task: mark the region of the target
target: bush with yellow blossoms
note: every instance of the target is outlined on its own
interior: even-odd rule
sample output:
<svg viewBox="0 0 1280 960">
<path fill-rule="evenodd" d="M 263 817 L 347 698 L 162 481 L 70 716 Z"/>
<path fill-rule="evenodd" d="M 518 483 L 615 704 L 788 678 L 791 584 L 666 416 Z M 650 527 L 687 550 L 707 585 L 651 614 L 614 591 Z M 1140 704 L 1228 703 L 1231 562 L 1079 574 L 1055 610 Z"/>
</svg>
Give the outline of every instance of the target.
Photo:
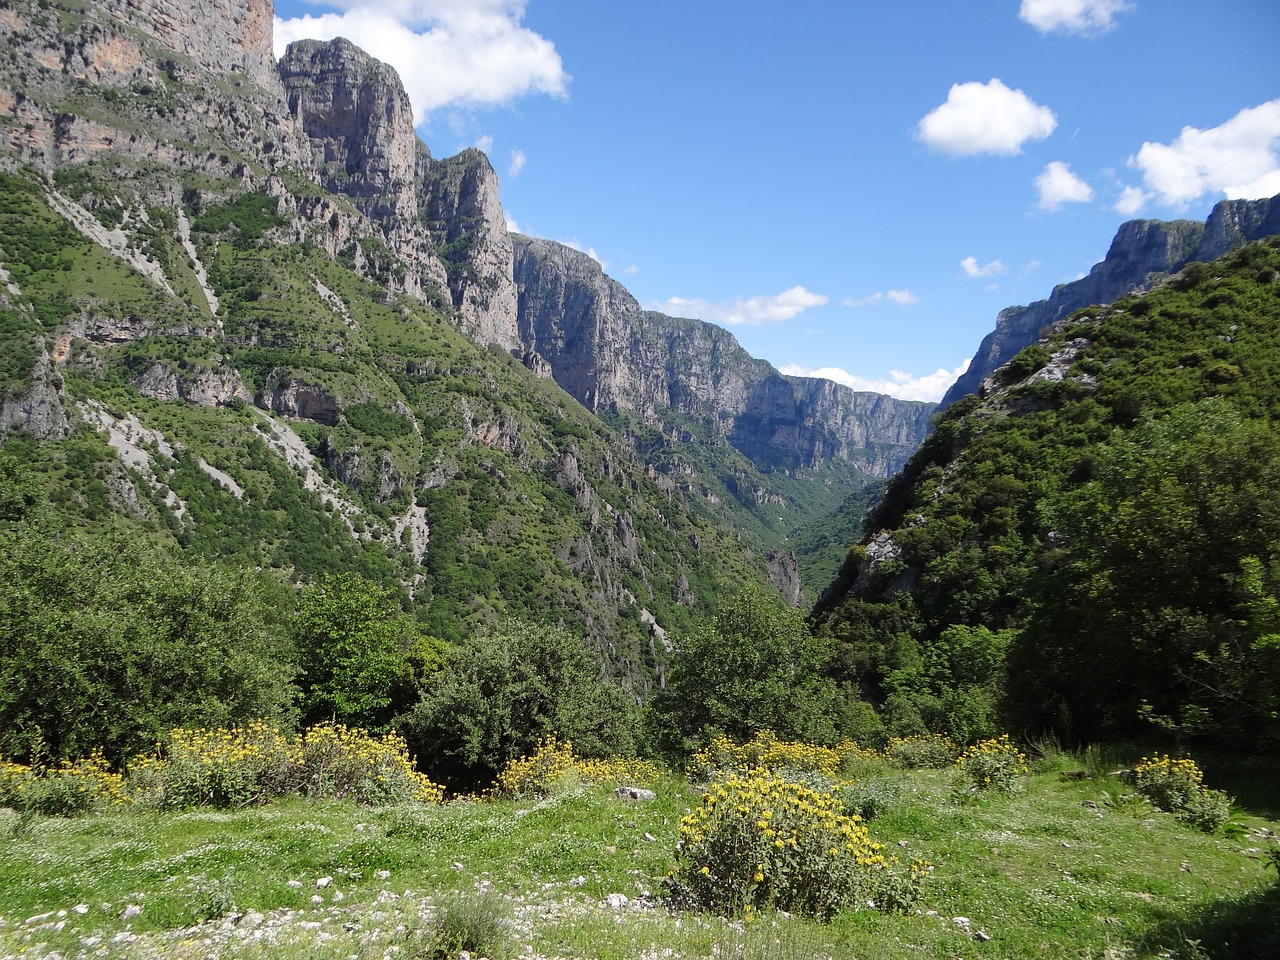
<svg viewBox="0 0 1280 960">
<path fill-rule="evenodd" d="M 1016 792 L 1021 786 L 1020 779 L 1029 772 L 1027 759 L 1010 740 L 1008 734 L 996 738 L 986 739 L 969 747 L 954 763 L 970 789 L 979 791 L 994 790 L 1006 793 Z"/>
<path fill-rule="evenodd" d="M 542 738 L 533 753 L 507 762 L 486 794 L 495 798 L 542 798 L 565 792 L 581 784 L 609 784 L 636 786 L 650 786 L 660 778 L 660 771 L 651 761 L 634 758 L 589 759 L 577 756 L 571 741 L 562 741 L 553 735 Z"/>
<path fill-rule="evenodd" d="M 902 738 L 896 737 L 890 739 L 884 750 L 885 757 L 895 766 L 911 769 L 930 768 L 946 768 L 955 762 L 961 751 L 951 738 L 944 734 L 929 733 Z"/>
<path fill-rule="evenodd" d="M 1167 755 L 1157 755 L 1151 758 L 1144 758 L 1134 769 L 1133 776 L 1137 792 L 1159 809 L 1173 814 L 1178 818 L 1208 833 L 1216 832 L 1229 818 L 1232 799 L 1224 791 L 1208 789 L 1204 784 L 1202 771 L 1191 757 L 1175 759 Z"/>
<path fill-rule="evenodd" d="M 771 730 L 759 731 L 749 742 L 739 743 L 725 736 L 717 736 L 705 747 L 692 756 L 687 766 L 687 774 L 692 782 L 706 782 L 728 772 L 743 772 L 755 769 L 778 770 L 815 774 L 832 782 L 850 758 L 862 758 L 868 754 L 855 741 L 846 740 L 833 748 L 800 741 L 780 741 Z"/>
<path fill-rule="evenodd" d="M 676 865 L 667 880 L 670 895 L 680 905 L 724 915 L 750 917 L 758 910 L 770 907 L 827 919 L 843 908 L 871 905 L 884 909 L 902 909 L 913 904 L 930 866 L 919 862 L 903 867 L 872 840 L 858 817 L 846 815 L 837 797 L 787 780 L 768 770 L 754 769 L 742 774 L 732 774 L 710 785 L 700 804 L 681 821 Z"/>
<path fill-rule="evenodd" d="M 54 816 L 72 816 L 101 806 L 126 802 L 123 778 L 111 771 L 101 752 L 96 751 L 88 757 L 78 760 L 65 760 L 55 765 L 36 762 L 30 765 L 12 762 L 0 757 L 0 807 L 7 806 L 24 813 Z"/>
<path fill-rule="evenodd" d="M 273 726 L 259 723 L 236 728 L 174 729 L 153 755 L 137 759 L 128 770 L 129 788 L 138 799 L 163 808 L 201 806 L 228 808 L 263 803 L 285 794 L 344 799 L 370 805 L 412 801 L 432 803 L 442 800 L 442 789 L 414 769 L 404 740 L 393 733 L 376 738 L 361 730 L 333 724 L 319 724 L 292 738 Z"/>
</svg>

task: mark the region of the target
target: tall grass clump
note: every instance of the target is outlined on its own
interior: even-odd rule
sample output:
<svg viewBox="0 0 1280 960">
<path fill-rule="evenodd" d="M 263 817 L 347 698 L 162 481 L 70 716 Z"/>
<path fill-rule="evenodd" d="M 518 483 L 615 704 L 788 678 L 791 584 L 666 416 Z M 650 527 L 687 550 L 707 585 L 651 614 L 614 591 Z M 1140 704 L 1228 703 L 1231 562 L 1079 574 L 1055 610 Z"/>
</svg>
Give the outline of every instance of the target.
<svg viewBox="0 0 1280 960">
<path fill-rule="evenodd" d="M 505 902 L 499 895 L 489 891 L 465 893 L 455 893 L 439 904 L 420 943 L 410 950 L 410 956 L 427 960 L 452 960 L 465 955 L 483 958 L 497 958 L 511 955 L 511 925 Z"/>
</svg>

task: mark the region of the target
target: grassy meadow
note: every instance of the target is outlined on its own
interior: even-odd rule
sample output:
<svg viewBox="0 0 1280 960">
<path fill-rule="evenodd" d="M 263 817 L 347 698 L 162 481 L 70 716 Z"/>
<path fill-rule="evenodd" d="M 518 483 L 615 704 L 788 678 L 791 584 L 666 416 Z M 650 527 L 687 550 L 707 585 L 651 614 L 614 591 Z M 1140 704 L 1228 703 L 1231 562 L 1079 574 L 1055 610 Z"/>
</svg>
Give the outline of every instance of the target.
<svg viewBox="0 0 1280 960">
<path fill-rule="evenodd" d="M 717 789 L 637 766 L 656 796 L 640 802 L 613 793 L 628 767 L 592 776 L 588 766 L 554 765 L 487 794 L 436 804 L 404 802 L 379 806 L 293 795 L 236 810 L 117 802 L 71 818 L 0 811 L 0 955 L 5 957 L 356 958 L 406 957 L 775 958 L 1207 958 L 1280 956 L 1280 884 L 1275 873 L 1280 782 L 1265 764 L 1205 763 L 1207 783 L 1236 795 L 1228 822 L 1211 834 L 1151 806 L 1118 771 L 1140 757 L 1047 750 L 1018 773 L 1011 792 L 973 789 L 962 768 L 907 768 L 878 753 L 845 756 L 838 778 L 846 811 L 864 811 L 869 835 L 890 857 L 932 865 L 910 907 L 891 912 L 855 904 L 824 922 L 768 908 L 719 916 L 680 907 L 667 896 L 669 873 L 680 865 L 681 824 Z M 813 782 L 813 771 L 780 773 Z"/>
</svg>

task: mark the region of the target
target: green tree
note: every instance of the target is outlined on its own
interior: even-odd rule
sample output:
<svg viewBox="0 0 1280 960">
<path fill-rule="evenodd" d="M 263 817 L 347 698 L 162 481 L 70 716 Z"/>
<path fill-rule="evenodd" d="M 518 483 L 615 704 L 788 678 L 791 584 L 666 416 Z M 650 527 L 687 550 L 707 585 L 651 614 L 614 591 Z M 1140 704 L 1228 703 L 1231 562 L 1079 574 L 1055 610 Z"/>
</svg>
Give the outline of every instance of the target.
<svg viewBox="0 0 1280 960">
<path fill-rule="evenodd" d="M 293 634 L 303 672 L 301 680 L 303 717 L 309 723 L 330 720 L 374 730 L 385 729 L 394 714 L 407 705 L 415 669 L 423 675 L 432 667 L 432 643 L 396 602 L 394 591 L 352 573 L 330 576 L 301 595 L 293 625 Z"/>
<path fill-rule="evenodd" d="M 756 588 L 749 588 L 727 604 L 723 610 L 679 639 L 667 684 L 649 702 L 649 724 L 660 749 L 669 753 L 686 752 L 720 733 L 743 741 L 768 728 L 782 737 L 820 742 L 834 741 L 841 697 L 834 682 L 822 674 L 830 663 L 831 643 L 811 635 L 802 614 Z"/>
<path fill-rule="evenodd" d="M 114 763 L 148 749 L 174 725 L 230 725 L 260 718 L 291 725 L 294 664 L 276 613 L 276 585 L 263 574 L 214 566 L 186 566 L 116 532 L 94 537 L 57 528 L 51 523 L 21 523 L 0 531 L 0 753 L 27 758 L 39 740 L 54 758 L 80 756 L 101 748 Z"/>
<path fill-rule="evenodd" d="M 473 789 L 489 782 L 508 761 L 532 752 L 541 738 L 552 734 L 571 741 L 581 756 L 625 755 L 635 750 L 636 703 L 619 686 L 603 678 L 599 659 L 580 638 L 564 630 L 509 619 L 469 637 L 449 656 L 446 668 L 429 680 L 417 705 L 396 723 L 433 777 L 455 789 Z"/>
<path fill-rule="evenodd" d="M 1017 713 L 1038 727 L 1068 723 L 1081 736 L 1130 732 L 1142 713 L 1180 727 L 1257 732 L 1274 701 L 1277 680 L 1269 651 L 1270 617 L 1265 599 L 1274 593 L 1276 564 L 1280 561 L 1280 438 L 1267 422 L 1244 420 L 1229 401 L 1218 398 L 1181 406 L 1163 418 L 1144 420 L 1128 434 L 1118 433 L 1098 454 L 1092 482 L 1051 500 L 1043 509 L 1047 536 L 1061 551 L 1039 577 L 1035 610 L 1010 658 L 1010 699 Z"/>
</svg>

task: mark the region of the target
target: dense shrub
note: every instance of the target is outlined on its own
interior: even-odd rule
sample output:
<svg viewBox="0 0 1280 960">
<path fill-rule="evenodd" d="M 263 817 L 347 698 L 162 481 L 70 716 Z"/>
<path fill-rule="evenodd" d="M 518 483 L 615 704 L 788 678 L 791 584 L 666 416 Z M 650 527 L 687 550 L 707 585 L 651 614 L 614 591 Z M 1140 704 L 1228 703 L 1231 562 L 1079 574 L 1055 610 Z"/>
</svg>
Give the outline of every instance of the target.
<svg viewBox="0 0 1280 960">
<path fill-rule="evenodd" d="M 101 753 L 96 752 L 86 758 L 73 761 L 62 761 L 53 766 L 20 764 L 0 758 L 0 806 L 8 806 L 23 813 L 32 813 L 50 816 L 73 816 L 101 806 L 126 802 L 123 778 L 110 770 Z"/>
<path fill-rule="evenodd" d="M 269 578 L 251 571 L 189 566 L 153 551 L 122 532 L 93 538 L 37 521 L 0 530 L 0 751 L 14 759 L 32 759 L 39 743 L 54 760 L 102 752 L 113 765 L 150 748 L 168 729 L 180 724 L 232 725 L 264 717 L 286 725 L 292 720 L 292 655 L 278 625 L 278 614 L 269 601 Z"/>
<path fill-rule="evenodd" d="M 800 613 L 759 589 L 748 589 L 725 605 L 717 615 L 680 637 L 667 685 L 649 701 L 647 722 L 660 750 L 672 756 L 682 755 L 720 735 L 742 741 L 767 728 L 788 739 L 831 744 L 838 739 L 836 724 L 840 716 L 841 692 L 823 673 L 830 660 L 830 641 L 813 636 Z"/>
<path fill-rule="evenodd" d="M 1208 833 L 1216 832 L 1229 818 L 1232 799 L 1224 792 L 1207 788 L 1203 782 L 1203 773 L 1191 758 L 1174 759 L 1164 754 L 1150 758 L 1145 758 L 1134 770 L 1134 780 L 1138 793 L 1146 798 L 1156 807 Z"/>
<path fill-rule="evenodd" d="M 635 753 L 635 705 L 621 688 L 602 678 L 599 660 L 580 638 L 564 630 L 509 620 L 471 637 L 451 654 L 444 670 L 427 680 L 419 703 L 396 723 L 417 753 L 425 758 L 431 775 L 456 790 L 475 790 L 491 782 L 509 761 L 535 753 L 542 739 L 551 735 L 571 741 L 579 754 L 589 757 L 624 756 Z"/>
<path fill-rule="evenodd" d="M 499 773 L 488 792 L 489 796 L 502 798 L 545 797 L 561 793 L 581 784 L 609 783 L 618 785 L 647 786 L 656 782 L 662 774 L 652 762 L 636 758 L 583 758 L 576 755 L 572 743 L 549 736 L 542 740 L 532 754 L 509 761 Z"/>
<path fill-rule="evenodd" d="M 732 775 L 710 787 L 701 802 L 681 823 L 676 866 L 668 878 L 669 889 L 677 903 L 725 915 L 748 915 L 767 906 L 828 919 L 840 909 L 871 903 L 883 909 L 906 908 L 913 903 L 930 866 L 917 862 L 905 867 L 883 853 L 883 846 L 871 840 L 859 818 L 847 816 L 835 796 L 792 783 L 769 771 L 755 770 L 743 776 Z"/>
<path fill-rule="evenodd" d="M 924 734 L 902 738 L 891 738 L 885 749 L 885 755 L 893 765 L 910 769 L 923 768 L 945 768 L 954 763 L 961 751 L 948 735 L 942 734 Z"/>
<path fill-rule="evenodd" d="M 1020 788 L 1020 778 L 1029 772 L 1026 756 L 1016 748 L 1006 734 L 1000 737 L 983 740 L 969 747 L 956 761 L 956 766 L 967 786 L 975 791 L 994 790 L 1010 794 Z"/>
<path fill-rule="evenodd" d="M 387 804 L 397 802 L 440 802 L 442 790 L 413 768 L 403 739 L 392 733 L 376 739 L 365 732 L 331 724 L 320 724 L 291 739 L 272 726 L 260 723 L 232 729 L 175 729 L 153 755 L 137 759 L 128 769 L 129 788 L 138 799 L 164 808 L 197 806 L 238 807 L 262 802 L 290 793 L 316 798 L 345 799 L 368 804 Z"/>
<path fill-rule="evenodd" d="M 833 748 L 799 741 L 780 741 L 772 731 L 765 730 L 758 733 L 747 743 L 738 743 L 726 736 L 718 736 L 691 757 L 686 768 L 690 779 L 696 782 L 705 782 L 727 772 L 743 773 L 756 769 L 795 772 L 814 772 L 833 781 L 850 758 L 861 758 L 869 754 L 852 741 L 844 741 Z"/>
</svg>

